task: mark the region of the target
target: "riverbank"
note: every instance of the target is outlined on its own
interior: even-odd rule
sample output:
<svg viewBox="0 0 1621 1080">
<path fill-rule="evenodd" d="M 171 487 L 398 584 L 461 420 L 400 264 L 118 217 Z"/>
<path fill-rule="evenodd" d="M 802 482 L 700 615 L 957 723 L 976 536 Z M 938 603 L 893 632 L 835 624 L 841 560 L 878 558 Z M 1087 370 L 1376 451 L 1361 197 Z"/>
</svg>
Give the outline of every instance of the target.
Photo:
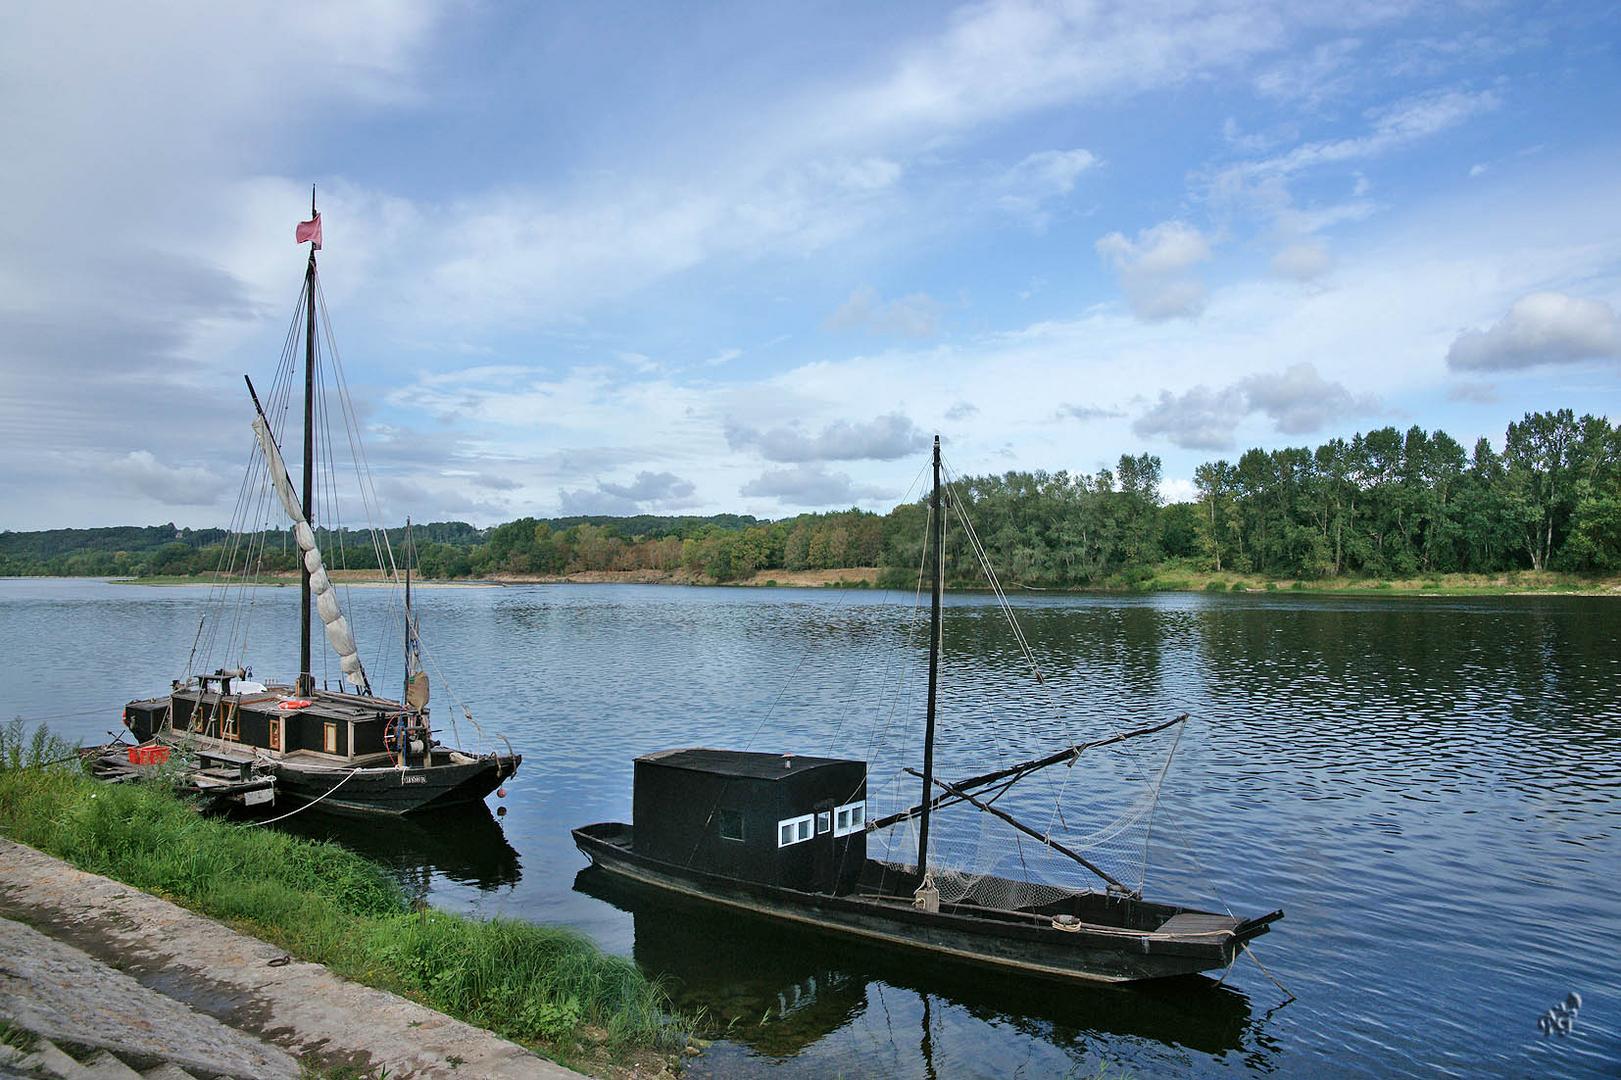
<svg viewBox="0 0 1621 1080">
<path fill-rule="evenodd" d="M 1285 591 L 1305 594 L 1439 596 L 1571 594 L 1621 596 L 1621 577 L 1596 577 L 1549 571 L 1513 571 L 1494 574 L 1448 574 L 1398 578 L 1333 577 L 1316 579 L 1275 578 L 1263 575 L 1193 570 L 1161 566 L 1152 578 L 1127 584 L 1122 582 L 1103 591 L 1181 591 L 1228 592 Z"/>
<path fill-rule="evenodd" d="M 819 570 L 763 570 L 739 580 L 720 582 L 687 569 L 661 570 L 657 569 L 585 571 L 556 575 L 498 573 L 482 579 L 413 579 L 413 588 L 482 588 L 530 584 L 648 584 L 743 587 L 867 588 L 875 586 L 880 570 L 877 566 Z M 163 576 L 109 579 L 119 583 L 161 587 L 214 585 L 218 579 L 212 574 L 189 576 Z M 330 571 L 333 581 L 349 586 L 376 587 L 395 585 L 393 580 L 365 570 Z M 301 579 L 296 573 L 264 575 L 252 583 L 256 587 L 296 587 Z"/>
<path fill-rule="evenodd" d="M 68 768 L 16 768 L 23 751 L 13 738 L 0 749 L 0 833 L 87 871 L 154 894 L 358 984 L 402 997 L 533 1049 L 565 1065 L 601 1076 L 646 1075 L 675 1068 L 691 1025 L 672 1012 L 666 994 L 626 959 L 608 956 L 575 932 L 513 920 L 474 920 L 412 905 L 400 887 L 377 866 L 338 846 L 202 817 L 174 795 L 147 784 L 102 785 Z M 0 851 L 0 861 L 12 865 L 14 856 Z"/>
<path fill-rule="evenodd" d="M 1621 597 L 1621 577 L 1582 575 L 1550 571 L 1512 571 L 1494 574 L 1450 574 L 1395 578 L 1337 577 L 1306 579 L 1196 569 L 1184 564 L 1169 562 L 1125 578 L 1116 578 L 1077 588 L 1032 586 L 1005 579 L 1004 588 L 1011 593 L 1265 592 L 1320 594 L 1439 596 L 1572 594 Z M 820 570 L 762 570 L 740 580 L 720 582 L 687 570 L 584 571 L 562 575 L 497 574 L 487 579 L 435 579 L 413 583 L 426 588 L 487 587 L 533 584 L 651 584 L 722 587 L 847 588 L 877 588 L 882 570 L 876 566 Z M 195 586 L 213 583 L 205 577 L 121 579 L 122 583 L 161 586 Z M 369 586 L 392 584 L 365 571 L 336 572 L 333 577 L 348 585 Z M 297 586 L 297 575 L 261 580 L 263 586 Z M 976 589 L 952 583 L 951 590 L 972 592 Z"/>
</svg>

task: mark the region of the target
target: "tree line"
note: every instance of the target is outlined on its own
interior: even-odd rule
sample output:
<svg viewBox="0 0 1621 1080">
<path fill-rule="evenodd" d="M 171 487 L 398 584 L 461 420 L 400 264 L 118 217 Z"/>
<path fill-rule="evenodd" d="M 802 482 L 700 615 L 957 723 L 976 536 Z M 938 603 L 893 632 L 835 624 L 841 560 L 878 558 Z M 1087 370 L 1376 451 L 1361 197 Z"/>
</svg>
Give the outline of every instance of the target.
<svg viewBox="0 0 1621 1080">
<path fill-rule="evenodd" d="M 1528 414 L 1508 427 L 1501 452 L 1483 438 L 1469 451 L 1445 432 L 1387 427 L 1310 447 L 1249 450 L 1235 460 L 1208 461 L 1195 469 L 1196 502 L 1164 503 L 1161 460 L 1151 454 L 1127 455 L 1096 473 L 1025 471 L 953 479 L 948 496 L 947 578 L 956 585 L 982 584 L 981 550 L 1004 582 L 1056 588 L 1135 584 L 1152 579 L 1168 562 L 1188 568 L 1301 579 L 1345 576 L 1406 577 L 1454 572 L 1492 573 L 1518 569 L 1621 572 L 1621 427 L 1567 410 Z M 918 579 L 929 510 L 927 495 L 881 515 L 857 509 L 764 521 L 746 515 L 523 518 L 486 529 L 455 521 L 414 526 L 416 566 L 424 577 L 453 578 L 645 570 L 686 573 L 693 578 L 726 583 L 767 571 L 879 566 L 881 585 L 910 588 Z M 0 533 L 0 575 L 182 575 L 208 572 L 226 564 L 231 538 L 218 529 L 189 530 L 171 526 Z M 331 565 L 375 570 L 375 548 L 366 532 L 318 530 Z M 285 530 L 260 534 L 255 545 L 258 572 L 296 571 L 297 552 Z M 387 531 L 397 560 L 404 549 L 404 529 Z"/>
</svg>

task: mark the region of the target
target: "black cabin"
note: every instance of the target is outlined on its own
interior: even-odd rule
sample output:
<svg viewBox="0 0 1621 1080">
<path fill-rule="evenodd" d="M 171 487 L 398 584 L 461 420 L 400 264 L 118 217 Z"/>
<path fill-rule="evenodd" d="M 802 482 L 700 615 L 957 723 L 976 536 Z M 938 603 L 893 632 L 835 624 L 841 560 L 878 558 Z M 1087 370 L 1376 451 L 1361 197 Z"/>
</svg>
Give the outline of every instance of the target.
<svg viewBox="0 0 1621 1080">
<path fill-rule="evenodd" d="M 634 762 L 633 849 L 638 854 L 698 870 L 743 880 L 812 892 L 844 894 L 854 890 L 866 857 L 866 763 L 862 761 L 709 749 L 678 749 L 642 756 Z"/>
</svg>

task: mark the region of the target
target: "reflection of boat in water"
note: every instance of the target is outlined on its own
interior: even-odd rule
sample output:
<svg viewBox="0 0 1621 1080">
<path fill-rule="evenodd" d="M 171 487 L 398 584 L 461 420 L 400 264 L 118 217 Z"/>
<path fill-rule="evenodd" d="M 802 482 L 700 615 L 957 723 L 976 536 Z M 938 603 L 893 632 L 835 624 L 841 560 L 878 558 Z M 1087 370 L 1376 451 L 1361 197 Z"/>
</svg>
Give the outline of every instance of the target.
<svg viewBox="0 0 1621 1080">
<path fill-rule="evenodd" d="M 788 1057 L 860 1018 L 868 1010 L 871 984 L 913 991 L 923 998 L 959 1008 L 987 1023 L 1010 1026 L 1062 1049 L 1101 1035 L 1124 1036 L 1215 1056 L 1245 1050 L 1253 1022 L 1247 996 L 1201 976 L 1124 985 L 1075 984 L 1055 993 L 1052 984 L 1013 978 L 987 979 L 981 971 L 912 950 L 878 948 L 763 917 L 728 912 L 701 901 L 672 899 L 667 892 L 589 867 L 577 874 L 574 888 L 633 915 L 635 960 L 648 974 L 664 978 L 679 1008 L 704 1011 L 721 1037 L 774 1057 Z"/>
<path fill-rule="evenodd" d="M 487 891 L 517 884 L 522 874 L 520 858 L 487 806 L 480 803 L 446 809 L 433 817 L 404 816 L 360 825 L 352 816 L 324 814 L 319 807 L 277 823 L 277 828 L 313 839 L 330 840 L 381 864 L 417 891 L 425 891 L 436 874 L 454 883 Z"/>
<path fill-rule="evenodd" d="M 595 867 L 587 867 L 575 877 L 574 890 L 597 898 L 631 914 L 634 922 L 633 958 L 643 970 L 663 980 L 679 1010 L 707 1017 L 717 1034 L 770 1057 L 790 1057 L 860 1016 L 867 1009 L 867 976 L 859 969 L 841 969 L 842 955 L 819 938 L 798 934 L 756 919 L 722 916 L 706 905 L 668 903 L 650 894 L 646 888 L 610 875 Z"/>
</svg>

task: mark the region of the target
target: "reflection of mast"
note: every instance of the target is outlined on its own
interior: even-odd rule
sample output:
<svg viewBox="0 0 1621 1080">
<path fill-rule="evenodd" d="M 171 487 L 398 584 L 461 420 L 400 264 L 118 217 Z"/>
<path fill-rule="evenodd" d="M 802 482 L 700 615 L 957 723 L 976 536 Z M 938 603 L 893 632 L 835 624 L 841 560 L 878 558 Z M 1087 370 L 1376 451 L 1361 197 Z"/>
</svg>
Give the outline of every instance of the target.
<svg viewBox="0 0 1621 1080">
<path fill-rule="evenodd" d="M 920 1045 L 920 1051 L 923 1061 L 925 1076 L 930 1080 L 937 1080 L 938 1076 L 933 1059 L 931 1011 L 931 999 L 927 993 L 922 993 L 923 1010 L 922 1019 L 922 1035 Z"/>
</svg>

